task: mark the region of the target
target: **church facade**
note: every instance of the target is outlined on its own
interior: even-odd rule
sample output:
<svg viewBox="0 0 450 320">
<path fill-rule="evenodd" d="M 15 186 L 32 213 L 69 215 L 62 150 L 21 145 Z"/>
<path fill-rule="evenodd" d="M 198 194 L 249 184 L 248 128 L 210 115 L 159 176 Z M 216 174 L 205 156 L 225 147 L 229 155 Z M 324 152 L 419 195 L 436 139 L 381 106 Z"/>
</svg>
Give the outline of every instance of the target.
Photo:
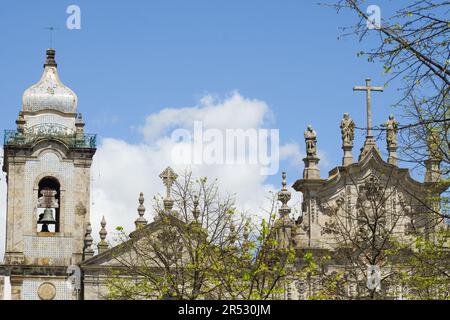
<svg viewBox="0 0 450 320">
<path fill-rule="evenodd" d="M 0 295 L 4 284 L 2 276 L 9 276 L 11 287 L 11 298 L 17 300 L 39 300 L 104 299 L 107 294 L 105 283 L 108 276 L 108 268 L 116 266 L 115 257 L 120 248 L 110 248 L 107 241 L 106 220 L 102 219 L 99 244 L 95 253 L 93 246 L 92 229 L 90 223 L 90 200 L 91 164 L 96 151 L 96 135 L 84 133 L 84 121 L 77 109 L 77 95 L 59 80 L 54 49 L 48 49 L 43 74 L 39 82 L 25 91 L 21 110 L 16 121 L 17 130 L 5 132 L 3 170 L 7 176 L 6 248 L 4 261 L 0 268 Z M 341 124 L 343 158 L 341 164 L 330 171 L 327 178 L 322 178 L 318 165 L 320 160 L 317 154 L 317 134 L 310 125 L 305 132 L 306 155 L 303 176 L 292 187 L 303 195 L 302 215 L 295 221 L 288 203 L 291 197 L 285 175 L 279 197 L 282 204 L 277 222 L 279 246 L 295 246 L 297 251 L 334 252 L 338 243 L 348 241 L 358 229 L 358 221 L 376 216 L 379 209 L 383 212 L 383 222 L 391 227 L 393 233 L 406 238 L 411 230 L 420 230 L 431 237 L 438 226 L 433 218 L 423 212 L 438 210 L 439 204 L 428 201 L 438 196 L 446 189 L 439 183 L 439 159 L 430 158 L 427 162 L 425 179 L 422 183 L 411 178 L 409 171 L 398 167 L 397 150 L 398 122 L 391 115 L 385 125 L 388 158 L 384 160 L 372 134 L 370 95 L 372 91 L 382 91 L 382 88 L 371 87 L 369 79 L 365 85 L 354 89 L 367 91 L 367 131 L 366 140 L 357 161 L 352 158 L 355 124 L 348 114 L 344 114 Z M 170 196 L 170 186 L 176 178 L 176 173 L 169 168 L 160 176 L 168 189 L 164 203 L 167 211 L 172 211 L 173 201 Z M 158 228 L 158 220 L 148 224 L 145 218 L 144 198 L 142 193 L 139 198 L 136 228 Z M 286 298 L 299 300 L 305 296 L 301 283 L 294 282 L 288 291 Z M 335 259 L 327 265 L 330 271 L 344 267 L 349 262 Z"/>
</svg>

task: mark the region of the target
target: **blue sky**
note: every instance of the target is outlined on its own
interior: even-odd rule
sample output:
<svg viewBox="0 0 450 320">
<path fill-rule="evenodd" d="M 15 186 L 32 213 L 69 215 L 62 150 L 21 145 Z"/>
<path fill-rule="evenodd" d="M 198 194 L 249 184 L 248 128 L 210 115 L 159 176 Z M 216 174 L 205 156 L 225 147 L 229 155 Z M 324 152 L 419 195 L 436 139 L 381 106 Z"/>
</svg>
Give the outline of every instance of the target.
<svg viewBox="0 0 450 320">
<path fill-rule="evenodd" d="M 61 77 L 79 96 L 79 111 L 84 113 L 90 131 L 97 132 L 101 136 L 115 137 L 133 141 L 140 139 L 139 133 L 132 129 L 142 124 L 144 117 L 165 107 L 193 106 L 201 96 L 207 93 L 223 95 L 237 89 L 243 96 L 265 101 L 274 111 L 276 123 L 282 130 L 281 134 L 284 141 L 298 141 L 302 139 L 301 132 L 308 123 L 313 123 L 319 134 L 320 148 L 326 151 L 332 163 L 339 162 L 340 153 L 338 123 L 344 111 L 349 111 L 358 124 L 363 125 L 365 116 L 363 93 L 352 93 L 352 85 L 363 84 L 365 76 L 372 76 L 374 85 L 385 82 L 381 66 L 356 57 L 356 53 L 362 47 L 354 37 L 338 40 L 338 27 L 348 25 L 355 21 L 353 16 L 346 13 L 338 15 L 332 9 L 317 5 L 316 1 L 285 0 L 281 1 L 213 1 L 209 0 L 173 1 L 59 1 L 18 1 L 3 3 L 0 18 L 1 39 L 4 49 L 0 53 L 2 67 L 0 104 L 2 108 L 0 128 L 12 128 L 20 105 L 21 93 L 40 76 L 44 52 L 49 45 L 49 34 L 44 28 L 51 25 L 60 29 L 53 35 Z M 396 90 L 389 88 L 386 93 L 376 95 L 374 106 L 375 123 L 381 123 L 391 111 L 389 106 L 395 101 Z M 82 29 L 69 31 L 65 27 L 67 16 L 66 9 L 69 4 L 79 4 L 82 14 Z M 381 2 L 381 10 L 389 12 L 389 2 Z"/>
<path fill-rule="evenodd" d="M 273 119 L 267 126 L 280 129 L 282 143 L 298 143 L 304 150 L 303 131 L 310 122 L 318 133 L 319 147 L 327 158 L 321 175 L 325 177 L 329 168 L 340 164 L 342 155 L 339 126 L 343 112 L 348 111 L 359 126 L 365 126 L 365 99 L 363 93 L 352 93 L 353 85 L 363 85 L 366 77 L 372 77 L 374 85 L 382 85 L 387 80 L 382 73 L 382 66 L 357 57 L 356 53 L 370 43 L 360 44 L 355 37 L 340 38 L 338 27 L 350 25 L 356 21 L 354 15 L 344 12 L 338 15 L 333 9 L 318 5 L 316 1 L 285 0 L 281 1 L 232 0 L 222 1 L 201 0 L 127 1 L 17 1 L 2 2 L 0 14 L 0 31 L 3 48 L 0 52 L 1 74 L 0 79 L 2 116 L 0 120 L 0 129 L 12 129 L 21 104 L 21 96 L 24 90 L 40 78 L 45 50 L 49 45 L 49 32 L 43 28 L 50 26 L 60 28 L 53 34 L 61 80 L 78 94 L 79 100 L 78 110 L 84 114 L 88 131 L 98 133 L 100 138 L 115 138 L 134 144 L 142 142 L 142 136 L 138 128 L 144 125 L 146 117 L 163 109 L 195 106 L 202 97 L 209 94 L 224 97 L 236 90 L 245 98 L 262 100 L 271 108 Z M 390 107 L 398 97 L 396 87 L 389 87 L 384 94 L 374 93 L 374 125 L 385 121 L 390 113 L 398 113 Z M 66 30 L 66 7 L 75 3 L 81 8 L 82 30 Z M 281 168 L 288 171 L 291 180 L 298 178 L 303 167 L 284 162 Z M 375 1 L 382 8 L 382 14 L 389 15 L 393 9 L 390 1 Z M 363 141 L 363 132 L 357 132 L 354 154 L 355 158 Z M 279 185 L 279 176 L 268 178 L 271 183 Z M 379 141 L 380 149 L 385 153 L 384 141 Z"/>
<path fill-rule="evenodd" d="M 233 126 L 234 121 L 245 121 L 239 109 L 241 105 L 255 111 L 255 117 L 247 123 L 280 130 L 281 144 L 295 151 L 281 162 L 280 169 L 288 172 L 289 184 L 301 177 L 303 166 L 300 155 L 304 152 L 303 130 L 311 123 L 318 134 L 318 145 L 322 158 L 322 178 L 333 167 L 341 164 L 342 151 L 339 125 L 343 112 L 349 112 L 360 128 L 365 126 L 365 98 L 363 93 L 353 93 L 352 86 L 364 84 L 365 77 L 371 77 L 374 85 L 381 86 L 386 80 L 382 66 L 357 57 L 357 53 L 372 42 L 359 43 L 355 37 L 337 38 L 341 35 L 338 28 L 356 23 L 356 17 L 348 12 L 337 14 L 333 9 L 318 5 L 316 1 L 284 0 L 233 0 L 71 1 L 54 0 L 26 1 L 16 0 L 2 3 L 0 13 L 1 68 L 0 81 L 0 130 L 14 129 L 23 91 L 41 77 L 46 48 L 50 47 L 48 26 L 56 27 L 53 44 L 57 51 L 58 68 L 62 81 L 76 92 L 79 98 L 78 111 L 83 113 L 88 131 L 99 135 L 99 145 L 92 172 L 91 222 L 96 236 L 103 215 L 107 218 L 109 229 L 119 225 L 132 229 L 135 218 L 139 192 L 144 191 L 148 203 L 154 194 L 163 190 L 157 174 L 167 165 L 167 139 L 161 135 L 153 145 L 144 139 L 141 128 L 152 131 L 161 121 L 169 129 L 171 124 L 186 124 L 185 120 L 200 115 L 205 119 L 208 109 L 203 102 L 206 96 L 220 97 L 212 106 L 214 116 L 231 103 L 233 116 L 222 120 L 221 127 Z M 279 189 L 281 173 L 264 179 L 252 168 L 243 167 L 230 170 L 230 168 L 202 169 L 197 174 L 218 176 L 227 191 L 238 194 L 237 202 L 246 210 L 259 210 L 268 190 Z M 374 93 L 373 124 L 384 123 L 390 113 L 399 114 L 391 107 L 400 97 L 395 83 L 383 93 Z M 66 29 L 67 7 L 76 3 L 81 9 L 81 30 Z M 380 0 L 373 3 L 381 7 L 382 15 L 391 15 L 393 2 Z M 357 131 L 353 154 L 356 159 L 364 138 L 363 132 Z M 3 176 L 0 182 L 0 197 L 6 199 L 6 184 Z M 0 227 L 5 218 L 5 202 L 1 201 Z M 384 137 L 378 144 L 386 158 Z M 301 207 L 296 197 L 290 204 L 297 209 Z M 4 238 L 4 228 L 0 228 L 0 249 Z M 167 118 L 166 108 L 175 115 L 175 120 Z M 272 116 L 261 125 L 261 116 Z"/>
</svg>

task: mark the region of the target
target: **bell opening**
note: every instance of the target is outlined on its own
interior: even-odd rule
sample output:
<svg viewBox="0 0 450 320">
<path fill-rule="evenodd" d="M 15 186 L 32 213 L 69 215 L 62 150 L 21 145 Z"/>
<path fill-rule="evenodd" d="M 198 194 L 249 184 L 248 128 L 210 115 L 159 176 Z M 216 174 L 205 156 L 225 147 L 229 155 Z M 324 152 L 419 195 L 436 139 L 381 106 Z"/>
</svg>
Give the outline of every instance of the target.
<svg viewBox="0 0 450 320">
<path fill-rule="evenodd" d="M 60 185 L 59 181 L 55 178 L 51 177 L 44 177 L 39 183 L 38 197 L 37 206 L 37 232 L 60 232 Z"/>
</svg>

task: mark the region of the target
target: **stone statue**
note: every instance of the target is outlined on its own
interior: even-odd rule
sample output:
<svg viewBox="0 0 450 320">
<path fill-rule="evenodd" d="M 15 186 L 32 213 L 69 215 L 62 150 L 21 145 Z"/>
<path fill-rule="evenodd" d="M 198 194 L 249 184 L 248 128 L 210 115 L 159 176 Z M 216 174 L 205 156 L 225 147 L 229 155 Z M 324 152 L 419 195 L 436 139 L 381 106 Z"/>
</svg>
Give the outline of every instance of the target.
<svg viewBox="0 0 450 320">
<path fill-rule="evenodd" d="M 442 158 L 442 156 L 440 152 L 440 148 L 441 140 L 438 133 L 436 128 L 432 128 L 429 132 L 428 134 L 427 141 L 427 145 L 430 159 L 437 160 Z"/>
<path fill-rule="evenodd" d="M 393 148 L 397 147 L 397 136 L 399 123 L 395 120 L 394 115 L 390 114 L 389 119 L 383 126 L 386 127 L 386 139 L 388 148 Z"/>
<path fill-rule="evenodd" d="M 307 129 L 304 133 L 307 155 L 308 156 L 316 157 L 317 155 L 317 135 L 315 131 L 313 129 L 311 125 L 308 125 Z"/>
<path fill-rule="evenodd" d="M 348 113 L 344 113 L 343 118 L 341 122 L 340 128 L 341 128 L 343 147 L 351 147 L 353 146 L 354 136 L 355 123 L 354 122 L 350 117 Z"/>
</svg>

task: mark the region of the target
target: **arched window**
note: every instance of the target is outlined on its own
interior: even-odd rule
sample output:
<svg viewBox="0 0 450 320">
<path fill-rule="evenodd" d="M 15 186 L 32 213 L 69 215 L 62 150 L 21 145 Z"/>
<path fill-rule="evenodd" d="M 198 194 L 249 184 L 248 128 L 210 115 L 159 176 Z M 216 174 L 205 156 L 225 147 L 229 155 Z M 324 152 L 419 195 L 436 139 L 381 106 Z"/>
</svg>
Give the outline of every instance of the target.
<svg viewBox="0 0 450 320">
<path fill-rule="evenodd" d="M 38 217 L 37 221 L 38 227 L 38 231 L 43 232 L 60 232 L 60 183 L 56 178 L 52 177 L 45 177 L 39 182 L 38 189 Z"/>
</svg>

